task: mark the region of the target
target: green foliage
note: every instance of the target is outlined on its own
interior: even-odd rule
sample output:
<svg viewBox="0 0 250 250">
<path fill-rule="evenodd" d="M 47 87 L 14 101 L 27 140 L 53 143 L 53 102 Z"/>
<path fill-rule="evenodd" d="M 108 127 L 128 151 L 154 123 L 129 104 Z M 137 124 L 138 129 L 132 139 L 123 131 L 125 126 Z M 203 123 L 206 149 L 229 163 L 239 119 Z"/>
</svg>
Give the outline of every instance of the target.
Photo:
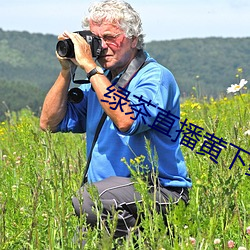
<svg viewBox="0 0 250 250">
<path fill-rule="evenodd" d="M 239 67 L 243 68 L 242 78 L 250 79 L 249 67 L 250 63 L 250 38 L 213 38 L 195 39 L 185 39 L 165 41 L 154 41 L 146 44 L 146 49 L 149 53 L 154 58 L 172 71 L 179 85 L 183 99 L 190 97 L 190 95 L 198 93 L 199 96 L 212 96 L 215 98 L 220 97 L 225 95 L 227 87 L 234 83 L 238 83 L 238 79 L 234 77 Z M 27 106 L 31 107 L 33 111 L 37 112 L 41 107 L 45 94 L 52 85 L 57 77 L 60 67 L 55 55 L 55 49 L 57 37 L 53 35 L 31 34 L 27 32 L 6 31 L 0 30 L 0 70 L 1 102 L 4 101 L 12 111 L 17 111 Z M 0 121 L 2 119 L 4 108 L 3 106 L 0 111 Z M 10 85 L 6 90 L 4 96 L 2 94 L 6 85 Z M 11 103 L 15 98 L 15 106 Z M 31 91 L 33 95 L 28 95 Z M 24 85 L 28 86 L 25 89 Z M 16 85 L 20 86 L 18 89 Z"/>
<path fill-rule="evenodd" d="M 6 122 L 2 122 L 0 130 L 0 167 L 1 171 L 0 182 L 0 249 L 68 249 L 60 239 L 68 237 L 72 240 L 75 230 L 75 217 L 72 212 L 71 201 L 72 194 L 78 189 L 83 169 L 84 149 L 85 143 L 80 135 L 64 136 L 53 136 L 48 133 L 41 132 L 38 127 L 38 119 L 28 110 L 24 110 L 17 115 L 13 112 Z M 63 145 L 60 149 L 57 147 Z"/>
<path fill-rule="evenodd" d="M 187 99 L 181 106 L 183 121 L 186 117 L 192 123 L 204 128 L 204 132 L 212 133 L 228 142 L 227 148 L 223 148 L 216 165 L 207 154 L 203 155 L 196 154 L 204 141 L 204 137 L 192 152 L 188 147 L 182 146 L 185 158 L 193 184 L 190 194 L 190 204 L 186 207 L 180 204 L 171 208 L 166 218 L 170 225 L 165 226 L 163 222 L 163 215 L 156 213 L 154 199 L 148 195 L 147 186 L 137 169 L 143 167 L 144 156 L 139 156 L 127 163 L 131 169 L 133 176 L 138 183 L 136 187 L 143 197 L 143 202 L 138 205 L 139 211 L 144 214 L 141 224 L 143 231 L 136 227 L 126 239 L 113 240 L 112 237 L 117 221 L 107 221 L 111 232 L 109 236 L 99 220 L 100 229 L 91 228 L 83 235 L 75 229 L 86 225 L 84 214 L 79 221 L 74 215 L 71 198 L 79 188 L 85 163 L 85 141 L 82 135 L 76 134 L 53 134 L 41 132 L 39 128 L 38 119 L 30 110 L 26 109 L 19 112 L 8 113 L 7 119 L 0 125 L 0 249 L 80 249 L 79 240 L 84 236 L 87 241 L 86 249 L 129 249 L 177 250 L 186 249 L 227 249 L 227 241 L 234 240 L 236 250 L 240 245 L 250 249 L 250 236 L 246 232 L 246 228 L 250 225 L 249 178 L 245 173 L 250 173 L 248 164 L 250 157 L 247 153 L 241 152 L 241 156 L 246 165 L 244 167 L 238 158 L 230 171 L 229 167 L 238 150 L 228 144 L 234 144 L 249 152 L 250 144 L 249 136 L 245 132 L 250 129 L 249 110 L 250 94 L 244 94 L 216 100 L 212 98 L 201 100 L 194 98 Z M 101 206 L 93 188 L 92 193 L 96 203 L 95 211 L 100 214 Z M 213 243 L 215 239 L 219 239 L 218 244 Z M 151 156 L 150 147 L 146 145 Z M 153 165 L 156 159 L 151 159 Z"/>
<path fill-rule="evenodd" d="M 39 115 L 42 104 L 44 99 L 45 93 L 45 91 L 40 90 L 38 86 L 35 85 L 28 82 L 26 82 L 26 83 L 22 81 L 18 82 L 8 82 L 4 80 L 0 80 L 0 121 L 3 121 L 5 119 L 6 115 L 10 110 L 13 111 L 19 111 L 21 106 L 22 107 L 27 107 L 33 111 L 37 115 Z M 38 96 L 37 93 L 41 93 Z"/>
<path fill-rule="evenodd" d="M 60 68 L 55 55 L 55 45 L 57 41 L 56 37 L 52 35 L 32 34 L 26 32 L 4 31 L 0 28 L 0 108 L 0 121 L 2 121 L 4 117 L 4 113 L 9 109 L 12 111 L 18 111 L 29 106 L 37 115 L 41 108 L 45 95 L 54 82 Z"/>
<path fill-rule="evenodd" d="M 29 82 L 36 86 L 39 86 L 42 90 L 47 89 L 53 83 L 56 76 L 60 67 L 55 56 L 55 47 L 57 40 L 56 36 L 50 35 L 35 34 L 31 34 L 27 32 L 6 31 L 0 30 L 0 78 L 9 81 L 18 81 Z"/>
<path fill-rule="evenodd" d="M 226 87 L 233 83 L 237 83 L 235 76 L 232 72 L 236 72 L 239 67 L 248 70 L 250 63 L 250 58 L 249 54 L 250 50 L 250 38 L 212 38 L 198 39 L 185 39 L 166 41 L 156 41 L 146 44 L 146 50 L 162 64 L 164 65 L 172 71 L 179 85 L 183 96 L 189 96 L 192 92 L 192 87 L 196 86 L 198 78 L 202 91 L 201 95 L 212 96 L 216 98 L 221 95 L 225 95 L 225 91 Z M 246 72 L 244 76 L 247 80 L 250 76 L 250 73 Z"/>
</svg>

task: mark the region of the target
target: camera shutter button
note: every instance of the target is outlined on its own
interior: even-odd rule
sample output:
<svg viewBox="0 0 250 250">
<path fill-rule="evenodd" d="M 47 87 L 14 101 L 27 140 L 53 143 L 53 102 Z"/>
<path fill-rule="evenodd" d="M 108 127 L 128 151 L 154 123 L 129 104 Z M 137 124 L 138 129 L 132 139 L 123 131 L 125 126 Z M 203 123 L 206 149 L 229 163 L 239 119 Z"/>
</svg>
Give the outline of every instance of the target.
<svg viewBox="0 0 250 250">
<path fill-rule="evenodd" d="M 102 68 L 98 66 L 95 67 L 97 68 L 92 69 L 88 74 L 87 72 L 87 77 L 90 81 L 90 79 L 93 75 L 98 74 L 104 75 L 104 72 Z"/>
</svg>

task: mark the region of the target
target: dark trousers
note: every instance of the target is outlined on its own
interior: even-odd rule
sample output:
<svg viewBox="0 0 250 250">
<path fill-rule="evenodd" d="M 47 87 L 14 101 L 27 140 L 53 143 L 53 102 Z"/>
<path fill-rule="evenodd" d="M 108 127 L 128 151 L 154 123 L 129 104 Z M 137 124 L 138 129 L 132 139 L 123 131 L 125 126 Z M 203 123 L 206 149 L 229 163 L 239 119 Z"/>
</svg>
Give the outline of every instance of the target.
<svg viewBox="0 0 250 250">
<path fill-rule="evenodd" d="M 135 190 L 134 183 L 130 178 L 128 178 L 113 176 L 101 181 L 93 183 L 93 184 L 97 189 L 103 210 L 100 215 L 100 219 L 104 221 L 109 217 L 111 220 L 113 211 L 118 211 L 118 217 L 117 226 L 114 237 L 121 237 L 127 235 L 137 222 L 137 210 L 136 203 L 143 202 L 140 193 Z M 166 212 L 168 205 L 176 203 L 182 200 L 187 204 L 188 202 L 188 188 L 167 187 L 163 187 L 157 183 L 156 188 L 157 186 L 156 194 L 155 192 L 153 183 L 149 180 L 149 189 L 152 194 L 153 199 L 154 192 L 156 195 L 156 207 L 159 212 Z M 96 226 L 97 220 L 97 216 L 93 208 L 95 204 L 92 200 L 86 186 L 83 186 L 80 191 L 81 203 L 76 196 L 72 200 L 76 215 L 86 214 L 87 218 L 87 223 L 93 226 Z"/>
</svg>

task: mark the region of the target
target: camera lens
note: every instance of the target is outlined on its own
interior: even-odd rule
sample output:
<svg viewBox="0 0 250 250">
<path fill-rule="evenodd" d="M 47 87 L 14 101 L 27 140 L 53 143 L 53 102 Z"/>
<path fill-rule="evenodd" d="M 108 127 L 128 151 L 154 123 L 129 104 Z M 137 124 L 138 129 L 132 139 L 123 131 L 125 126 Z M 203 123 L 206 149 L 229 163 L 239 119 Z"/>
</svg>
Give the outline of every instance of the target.
<svg viewBox="0 0 250 250">
<path fill-rule="evenodd" d="M 68 100 L 73 103 L 80 103 L 83 99 L 84 95 L 82 90 L 78 88 L 73 88 L 69 90 L 68 95 Z"/>
<path fill-rule="evenodd" d="M 74 56 L 74 46 L 71 40 L 69 39 L 65 39 L 67 40 L 58 41 L 56 48 L 56 50 L 59 56 L 64 57 L 73 58 Z"/>
</svg>

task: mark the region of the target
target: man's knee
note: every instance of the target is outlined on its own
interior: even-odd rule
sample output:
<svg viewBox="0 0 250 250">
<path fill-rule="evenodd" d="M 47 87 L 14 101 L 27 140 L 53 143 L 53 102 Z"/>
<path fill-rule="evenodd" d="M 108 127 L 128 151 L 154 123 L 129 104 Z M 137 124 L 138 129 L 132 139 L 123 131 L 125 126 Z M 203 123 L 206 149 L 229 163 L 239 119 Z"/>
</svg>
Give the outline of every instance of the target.
<svg viewBox="0 0 250 250">
<path fill-rule="evenodd" d="M 87 222 L 87 223 L 91 224 L 95 224 L 97 220 L 96 217 L 96 216 L 93 211 L 94 202 L 91 199 L 89 194 L 86 189 L 87 188 L 80 189 L 78 197 L 73 197 L 72 200 L 72 204 L 74 208 L 76 214 L 79 218 L 82 214 L 86 214 Z"/>
<path fill-rule="evenodd" d="M 74 208 L 75 212 L 75 213 L 79 218 L 81 214 L 81 206 L 78 198 L 77 197 L 73 197 L 72 200 L 72 204 Z"/>
</svg>

